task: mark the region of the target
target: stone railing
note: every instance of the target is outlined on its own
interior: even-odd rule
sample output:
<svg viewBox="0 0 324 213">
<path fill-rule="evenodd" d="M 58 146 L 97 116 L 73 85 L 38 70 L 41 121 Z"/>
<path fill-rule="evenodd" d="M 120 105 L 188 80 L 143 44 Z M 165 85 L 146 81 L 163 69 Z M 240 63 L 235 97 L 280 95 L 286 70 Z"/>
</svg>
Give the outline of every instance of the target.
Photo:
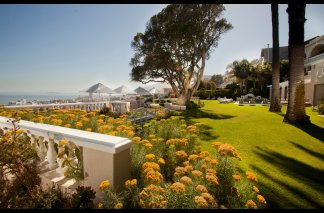
<svg viewBox="0 0 324 213">
<path fill-rule="evenodd" d="M 122 189 L 125 181 L 130 178 L 130 154 L 131 140 L 120 137 L 73 129 L 21 120 L 18 124 L 20 129 L 24 130 L 31 139 L 31 142 L 36 149 L 40 158 L 40 166 L 43 172 L 41 175 L 42 180 L 42 184 L 54 183 L 67 188 L 72 185 L 77 185 L 77 183 L 70 178 L 69 182 L 65 180 L 69 179 L 64 176 L 64 169 L 60 167 L 62 159 L 57 157 L 60 150 L 59 142 L 64 139 L 72 146 L 77 145 L 82 151 L 82 161 L 84 176 L 83 185 L 90 186 L 96 191 L 97 198 L 102 196 L 98 189 L 99 184 L 104 180 L 109 179 L 110 182 L 113 189 Z M 12 123 L 8 122 L 8 118 L 0 116 L 0 128 L 6 127 L 10 128 L 14 127 Z M 58 151 L 55 150 L 58 146 Z"/>
<path fill-rule="evenodd" d="M 18 105 L 4 106 L 5 109 L 22 109 L 27 108 L 32 109 L 36 111 L 38 111 L 41 109 L 76 109 L 76 108 L 87 111 L 100 110 L 104 107 L 109 107 L 112 111 L 113 112 L 121 113 L 122 114 L 130 112 L 130 102 L 120 101 L 104 101 L 102 102 L 87 102 L 67 103 L 48 104 L 30 105 Z"/>
<path fill-rule="evenodd" d="M 36 110 L 43 109 L 73 109 L 78 108 L 82 110 L 92 111 L 93 110 L 99 110 L 103 108 L 104 106 L 108 106 L 109 105 L 109 101 L 103 101 L 101 102 L 87 102 L 67 103 L 56 103 L 48 104 L 28 105 L 18 105 L 4 106 L 4 108 L 11 109 L 19 109 L 28 108 Z"/>
</svg>

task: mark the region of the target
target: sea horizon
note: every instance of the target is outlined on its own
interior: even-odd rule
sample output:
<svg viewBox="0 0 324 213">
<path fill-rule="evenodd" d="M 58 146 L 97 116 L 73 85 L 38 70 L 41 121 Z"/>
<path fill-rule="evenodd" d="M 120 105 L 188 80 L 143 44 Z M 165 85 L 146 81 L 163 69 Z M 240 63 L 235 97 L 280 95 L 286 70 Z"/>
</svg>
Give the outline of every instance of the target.
<svg viewBox="0 0 324 213">
<path fill-rule="evenodd" d="M 7 93 L 1 92 L 0 95 L 0 104 L 6 105 L 13 101 L 14 102 L 19 100 L 24 99 L 28 102 L 29 101 L 35 101 L 33 100 L 42 101 L 49 101 L 67 99 L 74 99 L 80 97 L 85 97 L 88 95 L 85 93 L 75 93 L 53 92 L 25 92 L 27 93 L 19 92 L 13 92 Z"/>
</svg>

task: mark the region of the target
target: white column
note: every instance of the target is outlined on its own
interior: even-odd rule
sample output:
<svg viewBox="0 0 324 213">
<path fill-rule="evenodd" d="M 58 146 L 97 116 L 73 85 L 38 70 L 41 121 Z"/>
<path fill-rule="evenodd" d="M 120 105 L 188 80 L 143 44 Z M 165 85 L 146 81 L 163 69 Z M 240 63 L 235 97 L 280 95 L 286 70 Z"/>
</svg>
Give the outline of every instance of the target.
<svg viewBox="0 0 324 213">
<path fill-rule="evenodd" d="M 39 136 L 38 139 L 38 146 L 37 153 L 40 159 L 40 163 L 41 165 L 44 164 L 45 164 L 46 151 L 47 153 L 46 148 L 44 142 L 44 137 Z"/>
<path fill-rule="evenodd" d="M 62 164 L 64 160 L 63 156 L 62 158 L 57 158 L 58 168 L 56 168 L 56 172 L 61 174 L 63 175 L 67 168 L 66 165 L 63 169 Z M 64 151 L 64 146 L 62 146 L 60 147 L 59 145 L 58 149 L 58 153 L 60 153 Z M 66 155 L 65 153 L 64 156 Z"/>
<path fill-rule="evenodd" d="M 54 136 L 52 135 L 50 135 L 48 142 L 47 159 L 49 164 L 48 167 L 49 169 L 53 169 L 57 167 L 57 154 L 54 147 Z"/>
</svg>

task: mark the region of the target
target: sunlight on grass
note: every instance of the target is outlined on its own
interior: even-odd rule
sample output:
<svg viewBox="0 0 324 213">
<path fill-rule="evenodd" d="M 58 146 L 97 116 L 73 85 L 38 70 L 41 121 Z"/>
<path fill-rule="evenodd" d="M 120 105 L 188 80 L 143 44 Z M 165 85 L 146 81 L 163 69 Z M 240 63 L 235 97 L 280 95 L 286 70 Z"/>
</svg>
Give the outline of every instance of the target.
<svg viewBox="0 0 324 213">
<path fill-rule="evenodd" d="M 313 112 L 310 106 L 306 108 L 307 114 L 311 116 L 312 125 L 305 127 L 297 127 L 282 122 L 285 111 L 287 106 L 283 106 L 282 113 L 273 113 L 268 111 L 269 106 L 240 106 L 233 104 L 220 104 L 215 100 L 205 101 L 205 107 L 198 112 L 201 116 L 196 116 L 197 113 L 187 112 L 184 117 L 189 122 L 199 122 L 203 124 L 204 128 L 201 135 L 202 144 L 202 148 L 212 152 L 211 143 L 215 141 L 232 144 L 239 152 L 244 160 L 239 165 L 241 169 L 254 171 L 258 176 L 260 181 L 261 189 L 272 208 L 324 208 L 324 153 L 324 117 L 318 116 L 317 112 Z"/>
</svg>

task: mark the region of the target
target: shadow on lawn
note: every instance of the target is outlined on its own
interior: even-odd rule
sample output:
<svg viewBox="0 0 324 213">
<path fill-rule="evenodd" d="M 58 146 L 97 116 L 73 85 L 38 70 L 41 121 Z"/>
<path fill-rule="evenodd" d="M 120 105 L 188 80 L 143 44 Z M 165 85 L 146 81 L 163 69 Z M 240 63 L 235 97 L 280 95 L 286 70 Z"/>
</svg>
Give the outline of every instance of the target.
<svg viewBox="0 0 324 213">
<path fill-rule="evenodd" d="M 308 134 L 313 137 L 316 138 L 322 142 L 324 142 L 324 128 L 321 127 L 316 125 L 316 124 L 311 123 L 308 125 L 299 125 L 297 124 L 292 126 L 296 126 L 295 127 L 300 129 Z M 283 117 L 285 116 L 285 114 L 281 112 L 272 112 Z"/>
<path fill-rule="evenodd" d="M 223 114 L 216 114 L 211 110 L 206 110 L 202 111 L 201 109 L 191 109 L 193 110 L 188 110 L 184 111 L 182 115 L 183 115 L 186 120 L 192 118 L 202 118 L 219 119 L 228 119 L 236 117 L 236 116 L 229 115 Z"/>
<path fill-rule="evenodd" d="M 182 115 L 188 125 L 191 125 L 197 122 L 192 121 L 191 119 L 198 118 L 220 119 L 229 119 L 235 117 L 235 116 L 228 115 L 224 114 L 218 114 L 212 113 L 212 110 L 205 110 L 203 111 L 199 109 L 193 109 L 191 110 L 187 110 L 182 113 Z M 200 125 L 200 129 L 199 138 L 204 141 L 209 141 L 214 140 L 218 138 L 218 136 L 214 135 L 213 132 L 213 128 L 205 124 Z"/>
<path fill-rule="evenodd" d="M 204 141 L 209 141 L 217 139 L 220 136 L 213 135 L 213 131 L 212 133 L 213 128 L 207 125 L 203 124 L 200 127 L 199 134 L 199 138 Z"/>
<path fill-rule="evenodd" d="M 256 166 L 252 166 L 253 170 L 260 174 L 261 174 L 274 183 L 278 185 L 291 193 L 290 197 L 294 197 L 304 201 L 305 206 L 301 206 L 296 203 L 283 193 L 280 193 L 280 190 L 276 190 L 260 183 L 265 193 L 265 196 L 269 198 L 268 202 L 270 208 L 304 208 L 307 206 L 306 208 L 324 208 L 324 203 L 319 201 L 320 199 L 324 197 L 324 170 L 317 169 L 313 167 L 292 158 L 283 155 L 277 152 L 264 150 L 258 147 L 258 150 L 253 151 L 262 159 L 270 164 L 274 167 L 276 167 L 285 172 L 285 174 L 294 179 L 302 183 L 306 188 L 301 189 L 294 185 L 289 183 L 282 180 L 277 179 L 273 176 L 271 171 L 265 170 L 261 168 Z M 307 194 L 309 188 L 311 188 L 319 193 L 321 197 L 317 200 L 312 200 Z"/>
<path fill-rule="evenodd" d="M 324 155 L 309 149 L 303 146 L 292 141 L 288 141 L 298 148 L 315 157 L 322 161 L 324 161 Z"/>
<path fill-rule="evenodd" d="M 294 125 L 298 128 L 302 130 L 313 137 L 316 138 L 322 142 L 324 142 L 324 128 L 323 128 L 312 123 L 308 125 Z"/>
</svg>

